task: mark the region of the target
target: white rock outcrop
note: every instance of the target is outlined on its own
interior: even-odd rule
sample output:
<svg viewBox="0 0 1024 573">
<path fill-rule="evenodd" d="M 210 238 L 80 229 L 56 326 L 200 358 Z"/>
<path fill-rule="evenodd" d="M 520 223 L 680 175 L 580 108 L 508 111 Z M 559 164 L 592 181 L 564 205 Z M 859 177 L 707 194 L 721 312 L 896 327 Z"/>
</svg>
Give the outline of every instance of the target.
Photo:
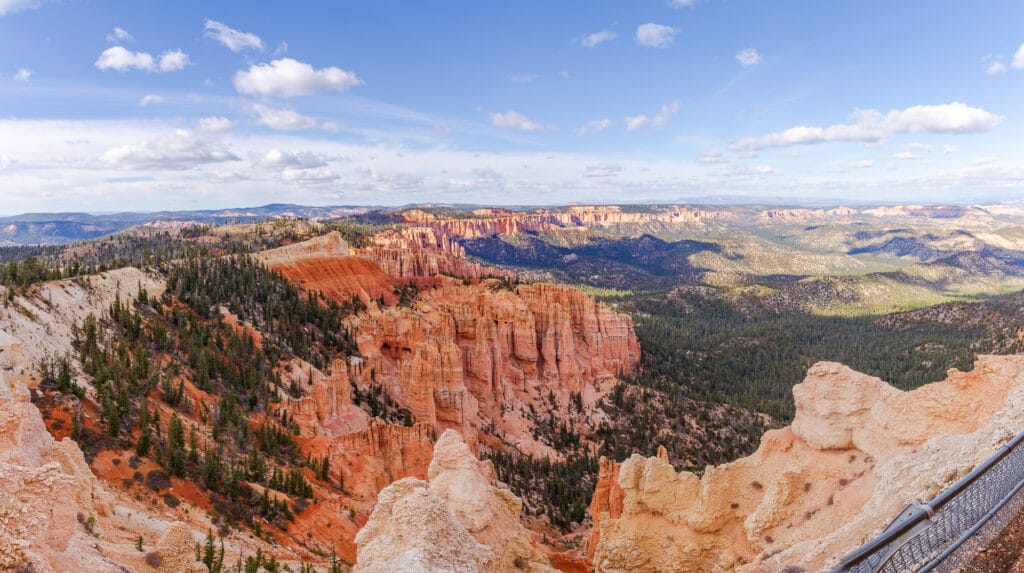
<svg viewBox="0 0 1024 573">
<path fill-rule="evenodd" d="M 484 572 L 553 571 L 546 557 L 530 539 L 529 534 L 519 521 L 522 504 L 511 492 L 491 485 L 479 469 L 479 463 L 456 431 L 448 429 L 437 441 L 428 472 L 430 483 L 414 478 L 406 478 L 395 482 L 380 492 L 377 504 L 367 523 L 357 536 L 357 563 L 353 571 L 361 573 L 424 572 L 433 571 Z"/>
</svg>

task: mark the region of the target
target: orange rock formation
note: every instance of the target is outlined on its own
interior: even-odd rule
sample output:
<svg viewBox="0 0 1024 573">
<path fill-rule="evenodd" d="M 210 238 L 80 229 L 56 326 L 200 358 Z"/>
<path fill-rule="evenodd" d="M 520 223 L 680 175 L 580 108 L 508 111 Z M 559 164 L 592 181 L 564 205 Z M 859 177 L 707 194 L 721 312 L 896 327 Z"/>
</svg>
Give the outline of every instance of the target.
<svg viewBox="0 0 1024 573">
<path fill-rule="evenodd" d="M 730 571 L 775 572 L 794 566 L 823 571 L 835 565 L 838 558 L 878 533 L 898 511 L 910 501 L 926 501 L 985 459 L 1017 432 L 1024 409 L 1024 356 L 983 356 L 969 374 L 952 370 L 947 380 L 904 393 L 879 380 L 831 362 L 813 366 L 803 383 L 793 388 L 798 411 L 792 427 L 766 432 L 756 453 L 732 463 L 708 468 L 702 477 L 674 470 L 665 459 L 634 456 L 622 463 L 616 475 L 606 465 L 593 503 L 599 535 L 593 565 L 600 572 Z"/>
<path fill-rule="evenodd" d="M 585 403 L 593 403 L 621 375 L 634 371 L 639 361 L 640 349 L 629 316 L 615 312 L 572 287 L 543 284 L 521 285 L 510 291 L 493 281 L 468 285 L 456 283 L 423 291 L 411 307 L 381 306 L 371 300 L 368 308 L 349 320 L 361 357 L 332 365 L 329 375 L 298 363 L 291 369 L 301 382 L 310 375 L 314 385 L 306 397 L 287 405 L 316 452 L 330 452 L 333 467 L 342 468 L 346 485 L 361 499 L 374 499 L 377 491 L 394 480 L 408 476 L 424 477 L 433 437 L 450 428 L 457 430 L 475 449 L 482 430 L 527 453 L 558 455 L 534 439 L 528 411 L 553 397 L 565 410 L 572 394 L 580 394 Z M 287 247 L 285 253 L 270 251 L 262 256 L 275 269 L 304 286 L 340 300 L 357 293 L 366 293 L 365 285 L 347 273 L 355 261 L 375 276 L 388 277 L 374 262 L 328 246 L 336 243 L 321 238 Z M 418 424 L 411 429 L 368 420 L 352 403 L 351 384 L 365 392 L 383 388 L 399 408 L 407 409 Z M 393 272 L 421 277 L 426 270 L 414 268 Z M 436 254 L 443 251 L 424 248 L 420 252 Z"/>
</svg>

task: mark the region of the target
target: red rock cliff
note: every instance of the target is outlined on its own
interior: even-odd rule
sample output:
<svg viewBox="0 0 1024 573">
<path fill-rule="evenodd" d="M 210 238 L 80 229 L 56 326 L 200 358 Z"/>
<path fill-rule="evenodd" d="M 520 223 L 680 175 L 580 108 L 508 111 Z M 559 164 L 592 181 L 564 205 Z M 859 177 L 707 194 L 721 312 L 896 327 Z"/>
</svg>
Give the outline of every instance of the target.
<svg viewBox="0 0 1024 573">
<path fill-rule="evenodd" d="M 365 499 L 396 478 L 421 475 L 430 456 L 430 435 L 439 435 L 444 429 L 456 429 L 475 451 L 479 438 L 494 446 L 501 442 L 528 453 L 558 455 L 534 437 L 536 411 L 567 411 L 571 394 L 580 394 L 587 404 L 608 390 L 617 377 L 635 370 L 641 354 L 629 315 L 617 313 L 570 286 L 543 284 L 520 285 L 511 291 L 495 281 L 466 285 L 450 280 L 448 285 L 422 291 L 412 306 L 382 306 L 374 302 L 349 321 L 361 356 L 347 364 L 333 364 L 330 375 L 312 371 L 307 364 L 292 368 L 301 381 L 311 377 L 314 385 L 306 397 L 290 405 L 306 436 L 318 438 L 317 451 L 331 451 L 333 467 L 344 468 L 346 483 L 362 483 L 358 496 Z M 373 285 L 391 285 L 391 278 L 373 261 L 313 244 L 306 247 L 291 245 L 286 257 L 270 252 L 262 258 L 288 278 L 338 300 L 372 290 Z M 365 391 L 378 386 L 433 434 L 380 423 L 366 425 L 366 420 L 351 403 L 350 382 Z M 432 269 L 393 270 L 393 275 L 410 274 L 421 277 Z M 442 253 L 440 249 L 421 249 L 420 254 Z M 345 452 L 363 452 L 354 458 Z M 414 259 L 397 260 L 398 266 Z"/>
<path fill-rule="evenodd" d="M 400 404 L 410 410 L 416 419 L 440 429 L 455 428 L 473 443 L 480 428 L 494 425 L 525 450 L 545 451 L 532 438 L 525 412 L 551 394 L 565 405 L 571 392 L 594 397 L 602 384 L 637 368 L 639 348 L 629 316 L 618 314 L 571 287 L 539 284 L 518 286 L 518 292 L 496 290 L 487 285 L 449 286 L 424 292 L 412 308 L 374 308 L 352 321 L 363 360 L 363 381 L 384 384 Z"/>
</svg>

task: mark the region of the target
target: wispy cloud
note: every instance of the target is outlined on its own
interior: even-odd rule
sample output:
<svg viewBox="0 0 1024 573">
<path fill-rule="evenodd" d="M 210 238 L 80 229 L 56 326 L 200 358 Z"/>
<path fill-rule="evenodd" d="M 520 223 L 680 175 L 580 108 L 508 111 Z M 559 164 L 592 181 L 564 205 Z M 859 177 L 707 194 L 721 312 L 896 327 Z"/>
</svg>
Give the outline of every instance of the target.
<svg viewBox="0 0 1024 573">
<path fill-rule="evenodd" d="M 781 132 L 771 133 L 759 137 L 742 139 L 731 143 L 730 150 L 749 150 L 844 141 L 874 143 L 894 135 L 912 133 L 979 133 L 988 131 L 1000 123 L 1003 118 L 986 110 L 955 102 L 950 104 L 913 106 L 902 110 L 892 110 L 885 114 L 873 109 L 855 111 L 852 115 L 853 122 L 822 127 L 810 126 L 797 126 Z"/>
<path fill-rule="evenodd" d="M 26 10 L 36 9 L 41 6 L 43 0 L 0 0 L 0 17 L 7 15 L 5 14 Z"/>
<path fill-rule="evenodd" d="M 648 23 L 638 26 L 635 38 L 637 44 L 641 46 L 664 49 L 670 47 L 674 42 L 675 37 L 678 32 L 675 28 L 669 26 L 652 23 Z"/>
<path fill-rule="evenodd" d="M 696 162 L 704 164 L 718 164 L 727 163 L 723 156 L 723 152 L 719 150 L 710 150 L 702 153 L 696 158 Z"/>
<path fill-rule="evenodd" d="M 873 160 L 867 159 L 861 160 L 855 160 L 847 162 L 844 167 L 848 169 L 867 169 L 873 167 L 875 163 Z"/>
<path fill-rule="evenodd" d="M 12 76 L 14 80 L 26 82 L 32 77 L 34 73 L 32 70 L 25 68 L 19 68 L 16 73 Z"/>
<path fill-rule="evenodd" d="M 101 161 L 112 167 L 120 169 L 184 170 L 193 168 L 200 164 L 233 161 L 241 159 L 219 142 L 196 136 L 185 130 L 177 130 L 173 134 L 157 137 L 139 145 L 124 145 L 110 149 L 101 156 Z"/>
<path fill-rule="evenodd" d="M 148 94 L 139 99 L 139 106 L 146 107 L 152 105 L 161 103 L 164 101 L 164 97 L 157 94 Z"/>
<path fill-rule="evenodd" d="M 257 123 L 276 130 L 287 131 L 291 131 L 311 129 L 317 126 L 317 121 L 313 118 L 301 114 L 292 109 L 286 108 L 274 108 L 259 104 L 255 104 L 251 108 L 256 117 Z"/>
<path fill-rule="evenodd" d="M 260 52 L 264 51 L 264 45 L 262 39 L 255 34 L 243 32 L 232 28 L 220 22 L 211 19 L 207 19 L 204 24 L 204 35 L 220 43 L 233 52 L 238 53 L 247 49 L 255 50 Z"/>
<path fill-rule="evenodd" d="M 536 74 L 510 74 L 506 76 L 507 80 L 513 83 L 517 83 L 522 84 L 531 83 L 539 79 L 540 76 Z"/>
<path fill-rule="evenodd" d="M 597 164 L 587 165 L 584 169 L 582 176 L 586 178 L 599 178 L 614 177 L 623 172 L 623 167 L 616 164 L 601 163 Z"/>
<path fill-rule="evenodd" d="M 523 115 L 514 111 L 510 110 L 503 113 L 495 113 L 491 115 L 491 124 L 497 127 L 529 132 L 535 132 L 558 129 L 553 125 L 547 125 L 534 121 Z"/>
<path fill-rule="evenodd" d="M 914 152 L 908 151 L 902 151 L 896 153 L 892 156 L 894 159 L 903 160 L 916 160 L 921 158 L 920 154 Z"/>
<path fill-rule="evenodd" d="M 235 126 L 235 122 L 226 117 L 212 116 L 210 117 L 203 117 L 198 120 L 198 126 L 201 131 L 210 132 L 222 132 L 230 130 Z"/>
<path fill-rule="evenodd" d="M 604 131 L 612 125 L 612 120 L 606 118 L 595 120 L 589 121 L 576 129 L 576 135 L 583 136 L 598 133 Z"/>
<path fill-rule="evenodd" d="M 600 31 L 588 34 L 579 39 L 580 45 L 587 48 L 594 48 L 603 43 L 615 40 L 619 36 L 613 31 L 605 29 Z"/>
<path fill-rule="evenodd" d="M 106 39 L 107 42 L 118 44 L 134 42 L 135 39 L 132 34 L 119 27 L 115 27 L 111 32 L 107 34 Z"/>
<path fill-rule="evenodd" d="M 628 131 L 636 131 L 646 129 L 659 129 L 665 127 L 670 121 L 673 116 L 677 114 L 680 109 L 680 101 L 675 101 L 668 104 L 663 105 L 658 114 L 653 117 L 649 117 L 645 115 L 630 116 L 625 118 L 626 126 Z"/>
<path fill-rule="evenodd" d="M 276 148 L 272 148 L 259 158 L 257 162 L 260 165 L 273 168 L 293 168 L 306 169 L 326 166 L 327 162 L 322 155 L 309 151 L 292 152 Z"/>
<path fill-rule="evenodd" d="M 736 60 L 744 67 L 749 67 L 758 65 L 763 60 L 761 55 L 755 48 L 747 48 L 736 52 Z"/>
</svg>

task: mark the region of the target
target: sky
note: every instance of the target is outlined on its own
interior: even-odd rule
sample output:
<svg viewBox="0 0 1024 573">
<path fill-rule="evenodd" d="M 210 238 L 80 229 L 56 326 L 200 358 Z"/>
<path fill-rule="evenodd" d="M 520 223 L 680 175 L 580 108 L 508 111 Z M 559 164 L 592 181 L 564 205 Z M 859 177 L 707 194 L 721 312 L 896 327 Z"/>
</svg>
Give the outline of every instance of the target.
<svg viewBox="0 0 1024 573">
<path fill-rule="evenodd" d="M 307 1 L 275 2 L 88 0 L 0 0 L 0 214 L 40 211 L 108 212 L 222 208 L 285 202 L 313 205 L 652 203 L 719 201 L 824 204 L 868 202 L 991 202 L 1024 198 L 1024 2 L 729 0 Z"/>
</svg>

